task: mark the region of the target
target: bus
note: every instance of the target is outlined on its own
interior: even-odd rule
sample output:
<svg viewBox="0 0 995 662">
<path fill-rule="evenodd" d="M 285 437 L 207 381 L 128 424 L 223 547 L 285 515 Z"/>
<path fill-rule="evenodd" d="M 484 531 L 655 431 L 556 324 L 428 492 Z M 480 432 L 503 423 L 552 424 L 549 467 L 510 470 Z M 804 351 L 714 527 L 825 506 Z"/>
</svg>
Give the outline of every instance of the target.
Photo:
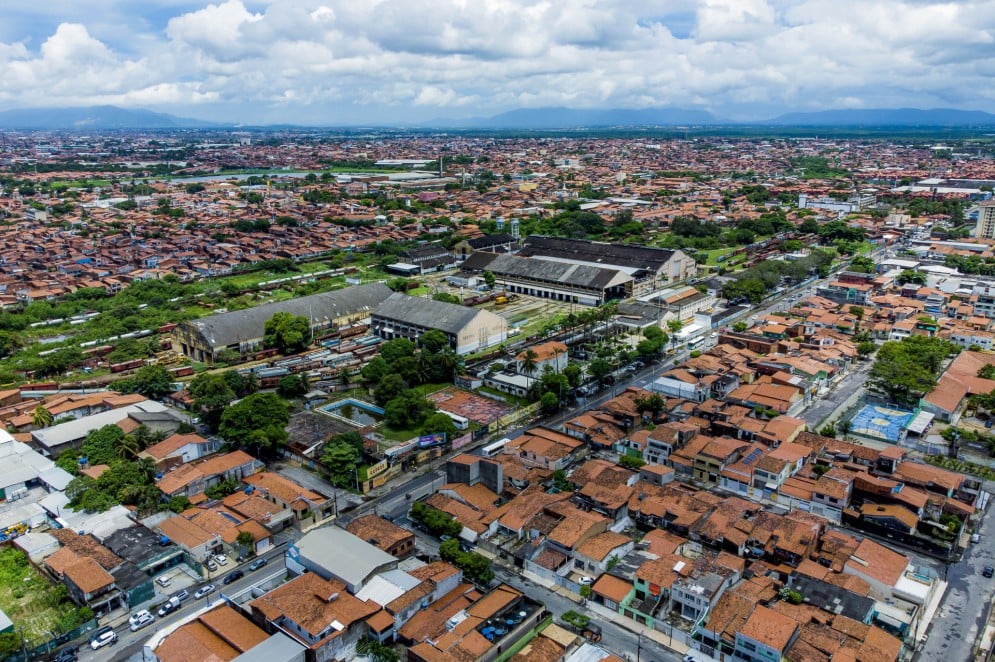
<svg viewBox="0 0 995 662">
<path fill-rule="evenodd" d="M 491 458 L 501 453 L 506 444 L 511 440 L 507 438 L 503 438 L 483 447 L 480 451 L 484 457 Z"/>
<path fill-rule="evenodd" d="M 689 341 L 687 346 L 689 351 L 693 351 L 697 349 L 703 345 L 706 339 L 706 337 L 702 335 L 695 338 Z"/>
</svg>

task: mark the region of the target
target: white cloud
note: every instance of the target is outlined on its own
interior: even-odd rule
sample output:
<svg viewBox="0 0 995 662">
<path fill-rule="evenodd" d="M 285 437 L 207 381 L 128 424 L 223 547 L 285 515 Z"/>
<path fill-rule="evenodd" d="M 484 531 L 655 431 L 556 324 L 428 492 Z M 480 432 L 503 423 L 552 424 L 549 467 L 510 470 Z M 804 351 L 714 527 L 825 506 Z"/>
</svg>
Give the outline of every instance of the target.
<svg viewBox="0 0 995 662">
<path fill-rule="evenodd" d="M 381 120 L 406 120 L 408 113 L 486 115 L 522 105 L 560 105 L 586 107 L 704 106 L 724 115 L 740 107 L 767 108 L 773 113 L 792 108 L 950 105 L 995 110 L 995 92 L 989 82 L 995 71 L 995 0 L 936 2 L 925 0 L 483 0 L 225 0 L 208 4 L 191 0 L 143 0 L 140 16 L 128 0 L 100 0 L 100 10 L 89 20 L 65 0 L 53 1 L 48 32 L 36 39 L 45 3 L 13 0 L 0 45 L 0 107 L 108 102 L 178 109 L 200 103 L 190 114 L 232 113 L 230 120 L 252 120 L 276 111 L 287 121 L 334 120 L 339 115 Z M 689 28 L 677 39 L 671 29 L 675 16 Z M 107 28 L 107 15 L 124 22 L 116 33 Z"/>
</svg>

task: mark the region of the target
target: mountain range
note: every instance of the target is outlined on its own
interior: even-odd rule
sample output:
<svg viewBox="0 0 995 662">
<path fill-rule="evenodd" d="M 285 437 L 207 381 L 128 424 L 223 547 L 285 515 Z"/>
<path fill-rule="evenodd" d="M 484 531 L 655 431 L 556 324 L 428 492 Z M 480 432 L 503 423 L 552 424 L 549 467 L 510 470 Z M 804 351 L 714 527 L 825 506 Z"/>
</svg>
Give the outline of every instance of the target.
<svg viewBox="0 0 995 662">
<path fill-rule="evenodd" d="M 952 109 L 925 109 L 903 108 L 896 109 L 830 110 L 811 112 L 790 112 L 768 120 L 742 122 L 720 119 L 707 110 L 671 108 L 629 109 L 574 109 L 558 107 L 509 110 L 493 116 L 457 119 L 438 119 L 428 122 L 407 125 L 424 128 L 519 130 L 604 128 L 613 127 L 723 126 L 816 127 L 915 127 L 995 127 L 995 114 L 979 111 Z M 141 109 L 127 109 L 108 105 L 85 107 L 15 109 L 0 112 L 0 128 L 37 130 L 42 129 L 97 130 L 130 129 L 229 128 L 237 125 L 188 118 Z"/>
<path fill-rule="evenodd" d="M 0 112 L 0 128 L 41 130 L 46 129 L 62 129 L 85 130 L 208 128 L 225 126 L 218 123 L 180 117 L 174 115 L 141 109 L 127 109 L 109 105 L 104 106 L 14 109 Z"/>
</svg>

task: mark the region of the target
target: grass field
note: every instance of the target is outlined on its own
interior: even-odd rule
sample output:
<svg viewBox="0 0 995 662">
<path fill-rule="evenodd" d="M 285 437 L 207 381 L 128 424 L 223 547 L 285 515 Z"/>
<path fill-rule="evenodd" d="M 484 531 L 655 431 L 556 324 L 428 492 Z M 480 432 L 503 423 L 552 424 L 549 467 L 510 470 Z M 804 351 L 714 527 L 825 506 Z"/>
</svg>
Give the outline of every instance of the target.
<svg viewBox="0 0 995 662">
<path fill-rule="evenodd" d="M 51 638 L 50 631 L 57 631 L 60 623 L 73 608 L 64 591 L 53 585 L 33 567 L 23 553 L 11 548 L 0 550 L 0 607 L 11 619 L 17 628 L 23 628 L 23 635 L 31 641 L 41 643 Z"/>
<path fill-rule="evenodd" d="M 83 180 L 61 180 L 53 181 L 49 183 L 50 188 L 55 189 L 64 189 L 86 187 L 106 187 L 110 186 L 112 182 L 106 179 L 87 179 Z"/>
</svg>

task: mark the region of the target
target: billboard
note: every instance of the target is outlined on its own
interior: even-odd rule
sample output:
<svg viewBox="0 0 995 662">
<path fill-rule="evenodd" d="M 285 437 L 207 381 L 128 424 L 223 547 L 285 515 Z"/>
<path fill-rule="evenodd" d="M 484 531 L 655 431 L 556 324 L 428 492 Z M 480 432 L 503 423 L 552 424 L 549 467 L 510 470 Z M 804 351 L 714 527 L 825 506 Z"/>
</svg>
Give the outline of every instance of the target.
<svg viewBox="0 0 995 662">
<path fill-rule="evenodd" d="M 423 449 L 426 448 L 430 448 L 442 445 L 446 443 L 446 432 L 436 433 L 429 435 L 423 435 L 418 438 L 418 447 Z"/>
</svg>

